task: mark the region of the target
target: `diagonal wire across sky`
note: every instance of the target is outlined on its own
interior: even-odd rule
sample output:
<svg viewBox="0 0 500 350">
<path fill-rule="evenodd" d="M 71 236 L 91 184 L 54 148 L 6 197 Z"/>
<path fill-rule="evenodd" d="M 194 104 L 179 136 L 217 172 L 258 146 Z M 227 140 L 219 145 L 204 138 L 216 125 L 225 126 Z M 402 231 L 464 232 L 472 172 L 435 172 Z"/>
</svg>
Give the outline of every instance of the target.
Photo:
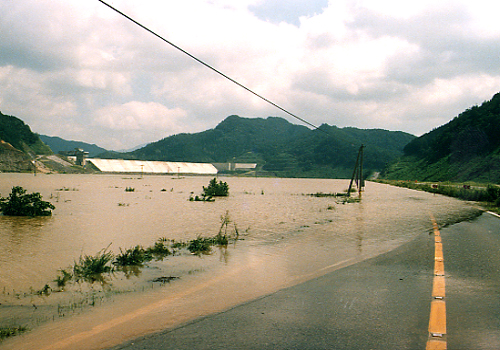
<svg viewBox="0 0 500 350">
<path fill-rule="evenodd" d="M 275 103 L 259 94 L 230 77 L 207 63 L 188 52 L 155 32 L 139 22 L 106 2 L 102 0 L 97 0 L 100 2 L 127 19 L 145 30 L 188 56 L 199 63 L 220 75 L 235 84 L 268 103 L 292 117 L 318 130 L 325 131 L 308 121 L 290 112 L 284 108 Z"/>
</svg>

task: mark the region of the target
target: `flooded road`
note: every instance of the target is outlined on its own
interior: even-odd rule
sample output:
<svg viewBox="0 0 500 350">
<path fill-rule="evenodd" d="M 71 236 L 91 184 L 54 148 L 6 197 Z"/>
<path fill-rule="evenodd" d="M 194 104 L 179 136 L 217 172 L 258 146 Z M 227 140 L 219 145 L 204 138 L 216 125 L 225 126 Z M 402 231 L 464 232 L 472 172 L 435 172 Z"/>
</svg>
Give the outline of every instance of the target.
<svg viewBox="0 0 500 350">
<path fill-rule="evenodd" d="M 164 176 L 133 177 L 101 175 L 52 175 L 0 174 L 0 194 L 7 197 L 12 186 L 21 185 L 30 192 L 39 192 L 56 206 L 51 218 L 22 218 L 0 217 L 0 326 L 26 325 L 31 332 L 0 344 L 0 348 L 25 349 L 97 349 L 106 348 L 141 335 L 176 325 L 197 317 L 224 310 L 232 306 L 301 282 L 393 249 L 422 233 L 432 230 L 429 213 L 433 213 L 439 223 L 452 223 L 473 215 L 478 210 L 466 203 L 446 197 L 368 182 L 362 202 L 342 204 L 333 197 L 314 197 L 307 194 L 341 192 L 348 188 L 348 181 L 316 179 L 222 178 L 229 184 L 230 196 L 211 203 L 187 201 L 191 193 L 200 194 L 210 177 L 173 178 Z M 139 245 L 150 246 L 160 238 L 188 240 L 201 236 L 214 236 L 220 230 L 221 218 L 227 211 L 242 239 L 225 249 L 215 248 L 212 255 L 199 257 L 183 254 L 152 263 L 129 278 L 118 272 L 112 276 L 108 286 L 79 285 L 68 291 L 41 295 L 35 293 L 55 279 L 58 271 L 72 265 L 82 254 L 92 255 L 107 247 L 113 252 Z M 163 276 L 175 276 L 180 278 L 165 285 L 154 284 L 152 279 Z M 135 189 L 130 192 L 124 191 L 127 187 Z"/>
</svg>

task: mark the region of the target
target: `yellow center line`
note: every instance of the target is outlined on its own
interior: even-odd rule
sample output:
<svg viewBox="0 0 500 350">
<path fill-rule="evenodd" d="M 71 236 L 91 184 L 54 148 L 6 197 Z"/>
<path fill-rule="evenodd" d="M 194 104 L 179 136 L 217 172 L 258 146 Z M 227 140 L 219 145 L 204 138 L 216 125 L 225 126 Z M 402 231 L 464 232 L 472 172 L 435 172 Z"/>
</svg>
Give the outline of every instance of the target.
<svg viewBox="0 0 500 350">
<path fill-rule="evenodd" d="M 444 298 L 445 296 L 445 277 L 443 276 L 435 276 L 434 279 L 432 295 L 433 298 Z"/>
<path fill-rule="evenodd" d="M 442 244 L 435 244 L 435 258 L 436 260 L 440 259 L 444 260 L 443 257 L 443 253 Z"/>
<path fill-rule="evenodd" d="M 434 232 L 435 249 L 434 262 L 434 274 L 431 306 L 428 331 L 429 333 L 428 340 L 426 346 L 426 350 L 447 350 L 446 333 L 446 314 L 445 289 L 444 258 L 443 254 L 442 241 L 438 226 L 436 221 L 432 214 L 430 214 Z"/>
<path fill-rule="evenodd" d="M 435 260 L 434 275 L 437 276 L 444 276 L 444 261 L 442 260 Z"/>
<path fill-rule="evenodd" d="M 430 339 L 427 343 L 427 345 L 426 350 L 445 350 L 447 349 L 447 345 L 445 341 Z"/>
<path fill-rule="evenodd" d="M 429 326 L 429 333 L 431 333 L 431 336 L 438 336 L 436 337 L 442 336 L 446 334 L 446 305 L 444 300 L 433 300 L 431 303 L 431 308 Z"/>
</svg>

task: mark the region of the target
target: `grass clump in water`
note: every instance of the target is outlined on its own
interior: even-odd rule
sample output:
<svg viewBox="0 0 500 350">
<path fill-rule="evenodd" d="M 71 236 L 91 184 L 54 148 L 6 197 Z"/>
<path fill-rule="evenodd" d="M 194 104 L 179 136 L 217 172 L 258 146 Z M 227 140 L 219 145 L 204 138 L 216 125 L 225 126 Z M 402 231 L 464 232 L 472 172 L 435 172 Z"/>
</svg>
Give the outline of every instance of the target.
<svg viewBox="0 0 500 350">
<path fill-rule="evenodd" d="M 120 248 L 120 253 L 115 258 L 113 262 L 114 265 L 123 266 L 141 265 L 152 260 L 153 258 L 152 254 L 139 245 L 138 245 L 133 248 L 129 248 L 124 251 Z"/>
<path fill-rule="evenodd" d="M 195 239 L 188 242 L 187 248 L 191 253 L 197 255 L 210 253 L 212 244 L 213 244 L 213 239 L 211 238 L 205 238 L 199 237 Z"/>
<path fill-rule="evenodd" d="M 163 260 L 166 256 L 173 255 L 169 248 L 165 245 L 166 239 L 159 239 L 153 246 L 146 248 L 141 247 L 143 246 L 138 245 L 133 248 L 130 248 L 124 251 L 120 247 L 120 254 L 116 255 L 113 264 L 119 266 L 142 266 L 143 264 L 153 260 L 154 259 L 159 260 Z"/>
<path fill-rule="evenodd" d="M 47 284 L 43 287 L 43 288 L 37 291 L 36 292 L 37 295 L 42 296 L 49 296 L 51 293 L 52 288 Z"/>
<path fill-rule="evenodd" d="M 106 249 L 102 250 L 93 256 L 88 255 L 80 256 L 79 261 L 74 263 L 73 272 L 73 277 L 77 282 L 82 281 L 93 283 L 97 281 L 104 282 L 104 278 L 103 274 L 112 272 L 112 268 L 111 263 L 113 260 L 113 252 L 108 252 L 106 247 Z"/>
<path fill-rule="evenodd" d="M 187 248 L 190 252 L 196 255 L 205 254 L 209 254 L 211 251 L 211 247 L 215 245 L 218 246 L 227 246 L 231 240 L 238 240 L 239 234 L 237 227 L 234 223 L 234 231 L 232 235 L 228 230 L 228 226 L 232 221 L 229 215 L 229 211 L 226 211 L 225 215 L 221 215 L 221 225 L 218 234 L 213 237 L 209 237 L 205 238 L 199 237 L 189 242 Z"/>
<path fill-rule="evenodd" d="M 164 239 L 160 239 L 156 242 L 155 242 L 154 246 L 147 248 L 148 253 L 152 255 L 151 256 L 157 260 L 162 260 L 167 256 L 172 255 L 172 253 L 169 248 L 165 245 L 166 240 Z"/>
<path fill-rule="evenodd" d="M 319 192 L 310 194 L 306 194 L 304 195 L 319 198 L 335 198 L 337 203 L 339 204 L 354 203 L 360 202 L 360 198 L 351 198 L 349 195 L 348 190 L 344 190 L 346 191 L 342 193 L 327 193 Z M 335 209 L 329 205 L 328 210 L 330 210 Z M 353 192 L 352 188 L 350 192 Z"/>
<path fill-rule="evenodd" d="M 316 192 L 318 193 L 308 194 L 308 196 L 309 196 L 321 198 L 326 197 L 336 197 L 343 194 L 334 193 L 330 193 Z"/>
<path fill-rule="evenodd" d="M 54 281 L 59 289 L 61 290 L 59 291 L 63 291 L 66 286 L 66 284 L 72 280 L 73 276 L 71 273 L 63 269 L 59 270 L 60 274 Z"/>
<path fill-rule="evenodd" d="M 22 333 L 27 331 L 29 329 L 26 327 L 22 326 L 18 326 L 16 327 L 0 327 L 0 340 L 2 340 L 9 337 L 15 336 Z"/>
</svg>

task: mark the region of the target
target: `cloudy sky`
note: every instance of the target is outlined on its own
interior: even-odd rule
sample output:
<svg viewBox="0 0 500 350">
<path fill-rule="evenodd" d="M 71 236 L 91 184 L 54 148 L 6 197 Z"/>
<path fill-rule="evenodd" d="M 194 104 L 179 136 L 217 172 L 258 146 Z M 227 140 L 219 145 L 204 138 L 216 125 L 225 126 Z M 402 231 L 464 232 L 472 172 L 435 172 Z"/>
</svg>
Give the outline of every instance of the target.
<svg viewBox="0 0 500 350">
<path fill-rule="evenodd" d="M 400 130 L 420 135 L 447 122 L 467 108 L 489 99 L 500 90 L 500 3 L 487 0 L 417 1 L 387 0 L 108 0 L 111 4 L 167 39 L 282 107 L 316 125 L 327 123 L 331 125 Z M 294 123 L 299 122 L 228 81 L 114 12 L 97 0 L 7 0 L 0 3 L 0 112 L 21 118 L 37 133 L 97 144 L 108 149 L 123 149 L 150 142 L 181 132 L 191 133 L 213 128 L 227 116 L 234 114 L 246 117 L 281 116 Z"/>
</svg>

